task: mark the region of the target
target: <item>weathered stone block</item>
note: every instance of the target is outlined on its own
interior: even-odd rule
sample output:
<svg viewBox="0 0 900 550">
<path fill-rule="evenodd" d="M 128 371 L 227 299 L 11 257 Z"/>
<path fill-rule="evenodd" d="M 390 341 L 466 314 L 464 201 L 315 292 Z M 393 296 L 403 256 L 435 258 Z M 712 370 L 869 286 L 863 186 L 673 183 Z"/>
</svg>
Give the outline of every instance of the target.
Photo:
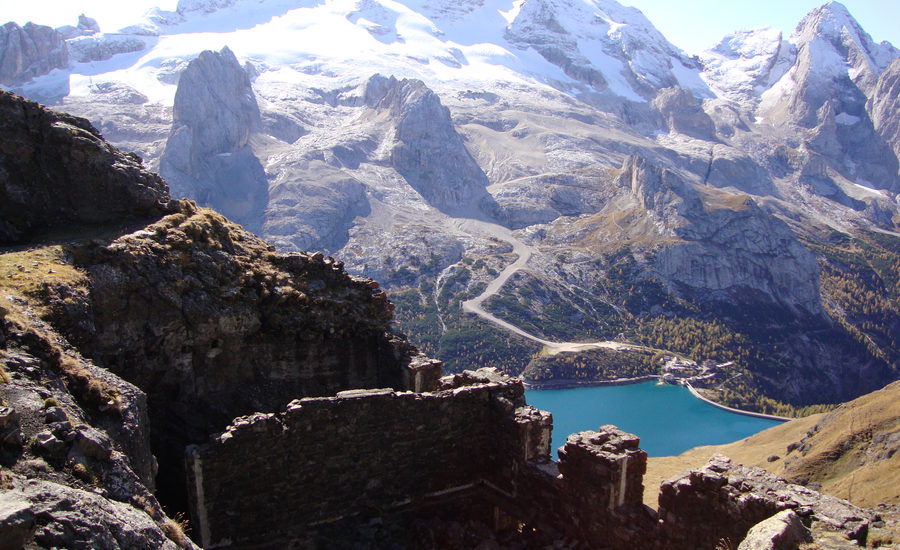
<svg viewBox="0 0 900 550">
<path fill-rule="evenodd" d="M 800 543 L 813 541 L 808 528 L 803 523 L 800 517 L 792 510 L 784 510 L 752 527 L 743 541 L 739 545 L 738 550 L 794 550 Z"/>
</svg>

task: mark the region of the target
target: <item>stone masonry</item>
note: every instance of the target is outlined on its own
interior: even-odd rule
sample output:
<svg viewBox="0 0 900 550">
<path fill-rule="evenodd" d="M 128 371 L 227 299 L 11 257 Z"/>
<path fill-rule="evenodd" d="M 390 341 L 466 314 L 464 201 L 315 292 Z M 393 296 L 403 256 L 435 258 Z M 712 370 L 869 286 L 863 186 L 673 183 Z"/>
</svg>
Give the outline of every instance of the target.
<svg viewBox="0 0 900 550">
<path fill-rule="evenodd" d="M 242 548 L 263 540 L 272 542 L 302 539 L 313 526 L 352 517 L 367 518 L 425 504 L 450 494 L 490 488 L 508 496 L 514 494 L 514 472 L 530 457 L 546 458 L 549 451 L 549 416 L 524 405 L 522 381 L 501 377 L 492 371 L 481 371 L 464 385 L 452 387 L 452 377 L 445 378 L 442 390 L 424 393 L 401 392 L 384 389 L 343 391 L 332 397 L 295 399 L 283 412 L 241 417 L 208 444 L 188 448 L 188 458 L 193 520 L 204 548 Z"/>
<path fill-rule="evenodd" d="M 784 510 L 793 510 L 803 525 L 793 522 L 796 540 L 808 540 L 810 526 L 864 542 L 868 525 L 877 518 L 865 510 L 787 482 L 761 470 L 733 465 L 725 457 L 714 457 L 706 468 L 684 474 L 662 484 L 659 512 L 641 504 L 647 454 L 639 448 L 640 438 L 610 426 L 570 435 L 556 462 L 549 459 L 552 416 L 525 404 L 523 383 L 488 368 L 441 378 L 432 391 L 418 392 L 381 389 L 343 391 L 334 396 L 297 399 L 280 412 L 240 417 L 206 444 L 188 447 L 187 460 L 192 519 L 197 537 L 204 548 L 322 548 L 322 530 L 332 537 L 342 527 L 395 522 L 403 533 L 418 518 L 449 517 L 464 510 L 497 531 L 504 529 L 543 533 L 546 540 L 564 541 L 568 548 L 590 549 L 711 550 L 742 541 L 751 528 Z M 415 541 L 390 548 L 431 548 L 427 543 Z M 344 548 L 331 537 L 329 547 Z M 754 530 L 756 539 L 769 531 Z M 435 375 L 433 366 L 421 375 Z"/>
</svg>

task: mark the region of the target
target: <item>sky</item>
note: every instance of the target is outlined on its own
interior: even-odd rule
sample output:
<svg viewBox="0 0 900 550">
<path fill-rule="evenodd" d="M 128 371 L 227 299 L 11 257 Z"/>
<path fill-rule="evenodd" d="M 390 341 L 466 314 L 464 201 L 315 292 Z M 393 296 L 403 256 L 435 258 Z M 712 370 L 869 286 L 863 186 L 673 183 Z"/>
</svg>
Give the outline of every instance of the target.
<svg viewBox="0 0 900 550">
<path fill-rule="evenodd" d="M 691 54 L 695 54 L 714 45 L 725 35 L 736 30 L 765 26 L 770 26 L 780 30 L 788 37 L 806 13 L 823 4 L 825 0 L 621 0 L 620 3 L 640 9 L 670 42 Z M 887 40 L 900 49 L 900 0 L 841 0 L 860 25 L 877 42 Z"/>
<path fill-rule="evenodd" d="M 672 43 L 691 54 L 695 54 L 715 44 L 722 36 L 736 30 L 767 25 L 782 30 L 787 36 L 807 12 L 825 2 L 820 0 L 619 0 L 622 4 L 638 7 Z M 174 11 L 178 0 L 0 0 L 0 22 L 12 20 L 23 23 L 29 20 L 56 27 L 67 24 L 76 24 L 79 12 L 97 19 L 103 31 L 112 31 L 135 22 L 151 6 Z M 843 0 L 842 2 L 876 42 L 887 40 L 900 48 L 900 0 Z"/>
</svg>

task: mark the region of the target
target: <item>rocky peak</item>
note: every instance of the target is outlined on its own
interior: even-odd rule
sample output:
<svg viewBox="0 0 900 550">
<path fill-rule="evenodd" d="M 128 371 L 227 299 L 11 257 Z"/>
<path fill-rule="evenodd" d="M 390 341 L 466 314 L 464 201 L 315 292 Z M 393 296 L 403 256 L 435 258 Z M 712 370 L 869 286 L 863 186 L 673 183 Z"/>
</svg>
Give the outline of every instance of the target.
<svg viewBox="0 0 900 550">
<path fill-rule="evenodd" d="M 676 228 L 686 223 L 684 216 L 688 210 L 694 210 L 700 207 L 696 194 L 683 180 L 674 173 L 639 156 L 631 155 L 624 161 L 618 180 L 619 185 L 631 189 L 631 193 L 638 204 L 653 219 L 658 230 L 665 236 L 673 236 Z"/>
<path fill-rule="evenodd" d="M 78 20 L 77 26 L 66 25 L 56 29 L 65 39 L 69 39 L 82 36 L 92 36 L 101 32 L 98 22 L 94 18 L 88 17 L 84 14 L 80 14 Z"/>
<path fill-rule="evenodd" d="M 856 87 L 852 95 L 869 96 L 879 75 L 900 52 L 887 42 L 876 44 L 851 15 L 845 6 L 837 2 L 830 2 L 809 12 L 800 22 L 787 41 L 776 29 L 766 27 L 739 31 L 724 37 L 717 45 L 701 54 L 704 79 L 727 98 L 740 102 L 750 100 L 749 107 L 755 107 L 755 98 L 762 96 L 764 114 L 770 119 L 799 121 L 807 127 L 815 125 L 814 114 L 826 97 L 834 96 L 837 88 Z"/>
<path fill-rule="evenodd" d="M 48 26 L 34 24 L 30 22 L 23 27 L 13 21 L 0 26 L 0 84 L 11 85 L 21 84 L 33 78 L 47 73 L 57 68 L 64 68 L 68 66 L 68 54 L 64 38 L 60 33 Z"/>
<path fill-rule="evenodd" d="M 193 142 L 197 154 L 209 154 L 232 153 L 248 144 L 250 134 L 260 125 L 260 112 L 247 74 L 231 50 L 226 46 L 220 52 L 204 51 L 188 65 L 180 79 L 175 98 L 173 115 L 175 127 L 186 126 L 192 128 Z"/>
<path fill-rule="evenodd" d="M 684 75 L 697 69 L 696 63 L 667 41 L 662 35 L 638 9 L 623 6 L 613 0 L 592 0 L 585 2 L 569 0 L 528 0 L 522 5 L 515 19 L 508 28 L 507 38 L 516 45 L 533 48 L 551 63 L 557 65 L 571 78 L 599 91 L 607 90 L 629 99 L 649 98 L 659 89 L 674 86 L 682 86 L 701 94 L 709 93 L 700 79 Z"/>
<path fill-rule="evenodd" d="M 800 23 L 790 39 L 796 51 L 789 69 L 760 96 L 757 113 L 768 124 L 792 128 L 809 149 L 827 158 L 829 167 L 848 179 L 874 188 L 891 189 L 897 185 L 897 159 L 886 142 L 876 131 L 867 111 L 867 102 L 876 84 L 879 75 L 898 51 L 888 43 L 876 45 L 840 3 L 832 2 L 810 12 Z M 834 182 L 828 182 L 816 192 L 830 198 L 843 195 Z M 858 204 L 842 199 L 845 204 Z"/>
<path fill-rule="evenodd" d="M 847 66 L 849 66 L 849 77 L 866 93 L 873 87 L 878 76 L 900 52 L 886 41 L 877 45 L 852 16 L 844 5 L 838 2 L 830 2 L 813 10 L 802 19 L 790 39 L 802 53 L 806 49 L 812 61 L 819 69 L 831 72 L 831 76 L 839 76 L 847 73 Z"/>
<path fill-rule="evenodd" d="M 703 77 L 712 86 L 728 98 L 739 102 L 754 98 L 780 78 L 793 64 L 796 54 L 794 46 L 784 39 L 781 32 L 771 27 L 763 27 L 753 29 L 736 31 L 723 37 L 716 45 L 700 54 L 703 65 Z"/>
<path fill-rule="evenodd" d="M 456 209 L 463 208 L 486 195 L 487 177 L 467 150 L 461 136 L 456 132 L 448 110 L 441 102 L 439 97 L 421 81 L 375 75 L 364 85 L 364 103 L 380 117 L 388 117 L 393 128 L 389 162 L 428 203 L 440 209 Z"/>
<path fill-rule="evenodd" d="M 703 109 L 701 100 L 685 89 L 674 87 L 661 89 L 651 103 L 652 108 L 662 115 L 670 132 L 674 132 L 706 140 L 716 140 L 716 130 L 714 122 Z"/>
<path fill-rule="evenodd" d="M 205 51 L 189 63 L 179 81 L 174 104 L 172 130 L 160 161 L 160 172 L 170 183 L 173 197 L 193 197 L 203 204 L 211 206 L 253 230 L 259 230 L 268 198 L 268 186 L 262 166 L 250 147 L 250 137 L 261 125 L 260 112 L 248 75 L 229 48 L 225 47 L 219 52 Z"/>
</svg>

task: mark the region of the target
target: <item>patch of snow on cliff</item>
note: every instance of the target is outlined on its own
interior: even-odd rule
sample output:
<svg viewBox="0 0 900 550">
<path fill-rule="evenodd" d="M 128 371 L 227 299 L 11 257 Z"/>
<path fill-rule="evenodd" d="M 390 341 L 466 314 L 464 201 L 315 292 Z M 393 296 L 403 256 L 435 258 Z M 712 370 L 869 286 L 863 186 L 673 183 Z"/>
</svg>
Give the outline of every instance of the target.
<svg viewBox="0 0 900 550">
<path fill-rule="evenodd" d="M 843 112 L 836 115 L 835 118 L 836 123 L 843 125 L 852 125 L 860 122 L 861 118 L 858 116 L 851 115 Z"/>
<path fill-rule="evenodd" d="M 784 46 L 781 32 L 771 27 L 762 27 L 751 29 L 741 30 L 723 37 L 721 41 L 711 48 L 702 52 L 700 56 L 704 69 L 702 75 L 712 88 L 728 98 L 739 101 L 753 97 L 766 87 L 773 69 L 777 70 L 778 61 L 783 59 L 782 50 Z"/>
</svg>

